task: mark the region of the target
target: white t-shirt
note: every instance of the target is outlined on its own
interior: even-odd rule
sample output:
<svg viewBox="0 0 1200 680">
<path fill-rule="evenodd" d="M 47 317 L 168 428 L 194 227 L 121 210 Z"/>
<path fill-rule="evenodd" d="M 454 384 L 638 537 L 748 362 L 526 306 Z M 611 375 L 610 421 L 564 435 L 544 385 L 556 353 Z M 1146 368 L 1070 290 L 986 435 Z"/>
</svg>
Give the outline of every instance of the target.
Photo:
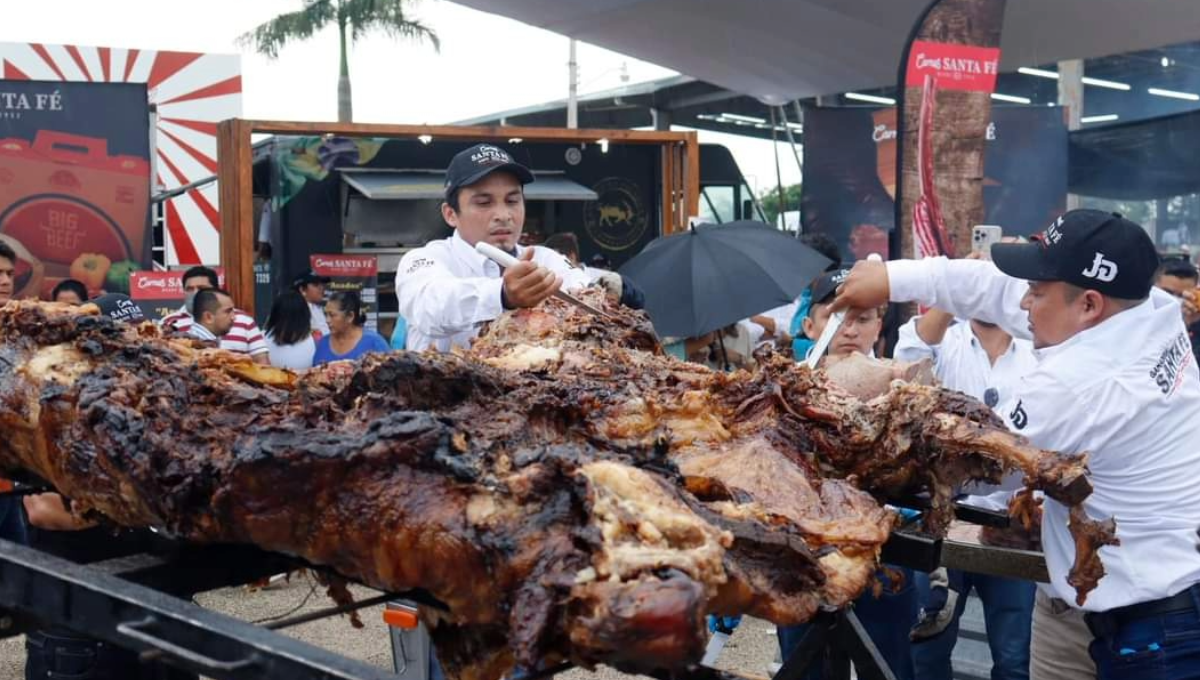
<svg viewBox="0 0 1200 680">
<path fill-rule="evenodd" d="M 269 349 L 270 362 L 273 367 L 295 370 L 304 370 L 312 368 L 316 344 L 311 334 L 300 341 L 290 345 L 277 345 L 272 335 L 268 334 L 265 339 L 267 345 Z"/>
</svg>

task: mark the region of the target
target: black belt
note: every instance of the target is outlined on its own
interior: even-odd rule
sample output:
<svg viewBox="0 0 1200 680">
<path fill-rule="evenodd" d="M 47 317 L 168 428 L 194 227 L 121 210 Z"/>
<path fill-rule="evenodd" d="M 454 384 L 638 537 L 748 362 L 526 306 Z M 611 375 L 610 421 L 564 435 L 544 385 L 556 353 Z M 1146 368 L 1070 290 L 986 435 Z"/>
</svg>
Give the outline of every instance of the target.
<svg viewBox="0 0 1200 680">
<path fill-rule="evenodd" d="M 1197 598 L 1200 594 L 1200 584 L 1196 584 L 1170 597 L 1121 607 L 1102 612 L 1085 613 L 1085 620 L 1091 633 L 1097 638 L 1110 636 L 1124 626 L 1134 621 L 1186 611 L 1197 611 Z"/>
</svg>

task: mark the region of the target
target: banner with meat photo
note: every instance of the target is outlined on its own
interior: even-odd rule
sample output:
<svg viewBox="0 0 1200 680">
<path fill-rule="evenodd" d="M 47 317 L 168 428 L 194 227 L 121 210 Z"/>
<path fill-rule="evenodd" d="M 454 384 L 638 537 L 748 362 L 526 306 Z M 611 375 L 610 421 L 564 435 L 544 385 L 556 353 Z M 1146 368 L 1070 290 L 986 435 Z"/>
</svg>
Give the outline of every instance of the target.
<svg viewBox="0 0 1200 680">
<path fill-rule="evenodd" d="M 889 239 L 894 229 L 894 200 L 898 179 L 896 163 L 896 108 L 849 107 L 845 108 L 807 108 L 804 113 L 805 127 L 804 163 L 806 170 L 801 203 L 803 231 L 826 233 L 836 241 L 847 259 L 863 259 L 871 253 L 889 255 Z M 987 145 L 982 183 L 983 215 L 976 224 L 1000 225 L 1007 235 L 1027 235 L 1039 232 L 1065 210 L 1067 188 L 1068 132 L 1060 108 L 994 107 L 983 136 Z M 934 195 L 944 201 L 940 191 Z"/>
<path fill-rule="evenodd" d="M 939 0 L 931 4 L 915 26 L 905 50 L 898 79 L 901 90 L 898 147 L 900 178 L 895 216 L 901 227 L 897 241 L 904 257 L 930 253 L 916 244 L 919 239 L 928 247 L 958 257 L 970 252 L 972 226 L 983 223 L 984 207 L 983 177 L 986 143 L 985 134 L 991 115 L 991 98 L 999 71 L 1001 38 L 1006 0 Z M 938 223 L 946 224 L 946 234 L 937 234 Z"/>
<path fill-rule="evenodd" d="M 16 297 L 46 297 L 57 283 L 69 277 L 83 282 L 92 297 L 103 292 L 129 292 L 130 272 L 151 267 L 150 209 L 149 114 L 145 84 L 118 83 L 78 83 L 0 80 L 0 236 L 16 248 L 19 256 Z"/>
<path fill-rule="evenodd" d="M 336 292 L 353 291 L 359 294 L 367 314 L 366 328 L 378 332 L 378 258 L 373 255 L 316 254 L 310 256 L 310 264 L 314 274 L 332 279 L 326 288 L 326 300 Z"/>
</svg>

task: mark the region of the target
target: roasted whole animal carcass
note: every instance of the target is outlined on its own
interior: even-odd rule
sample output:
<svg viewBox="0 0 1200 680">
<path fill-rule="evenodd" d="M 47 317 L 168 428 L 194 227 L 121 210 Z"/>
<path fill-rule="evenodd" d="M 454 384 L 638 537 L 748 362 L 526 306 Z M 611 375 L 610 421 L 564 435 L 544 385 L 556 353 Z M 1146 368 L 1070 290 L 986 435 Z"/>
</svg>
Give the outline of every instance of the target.
<svg viewBox="0 0 1200 680">
<path fill-rule="evenodd" d="M 25 470 L 49 482 L 81 509 L 123 526 L 153 526 L 194 542 L 245 542 L 299 557 L 386 591 L 424 588 L 446 604 L 432 629 L 440 660 L 455 678 L 493 680 L 512 668 L 569 660 L 635 671 L 683 668 L 701 658 L 705 613 L 748 613 L 785 625 L 807 620 L 819 606 L 843 606 L 867 587 L 895 518 L 871 494 L 930 488 L 942 502 L 950 485 L 966 477 L 995 479 L 1009 468 L 1023 469 L 1033 487 L 1070 504 L 1089 494 L 1083 460 L 1040 451 L 1011 434 L 981 404 L 938 388 L 900 383 L 867 402 L 829 385 L 821 374 L 781 359 L 769 359 L 754 373 L 721 374 L 662 356 L 643 316 L 611 307 L 616 321 L 603 321 L 551 300 L 538 309 L 505 315 L 463 356 L 397 353 L 295 375 L 161 334 L 153 326 L 125 327 L 78 308 L 23 302 L 0 307 L 0 468 Z M 1103 572 L 1094 556 L 1082 568 L 1082 595 Z M 931 530 L 943 527 L 948 507 L 940 502 L 932 513 Z"/>
</svg>

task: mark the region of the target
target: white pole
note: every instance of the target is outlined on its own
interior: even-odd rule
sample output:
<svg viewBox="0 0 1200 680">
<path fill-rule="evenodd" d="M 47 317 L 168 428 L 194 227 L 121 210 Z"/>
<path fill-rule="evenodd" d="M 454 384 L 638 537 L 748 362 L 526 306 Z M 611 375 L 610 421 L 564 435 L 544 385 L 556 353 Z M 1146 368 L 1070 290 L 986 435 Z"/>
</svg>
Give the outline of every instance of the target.
<svg viewBox="0 0 1200 680">
<path fill-rule="evenodd" d="M 567 127 L 571 129 L 578 128 L 578 65 L 576 57 L 576 40 L 572 38 L 569 42 L 569 88 L 567 112 Z"/>
</svg>

